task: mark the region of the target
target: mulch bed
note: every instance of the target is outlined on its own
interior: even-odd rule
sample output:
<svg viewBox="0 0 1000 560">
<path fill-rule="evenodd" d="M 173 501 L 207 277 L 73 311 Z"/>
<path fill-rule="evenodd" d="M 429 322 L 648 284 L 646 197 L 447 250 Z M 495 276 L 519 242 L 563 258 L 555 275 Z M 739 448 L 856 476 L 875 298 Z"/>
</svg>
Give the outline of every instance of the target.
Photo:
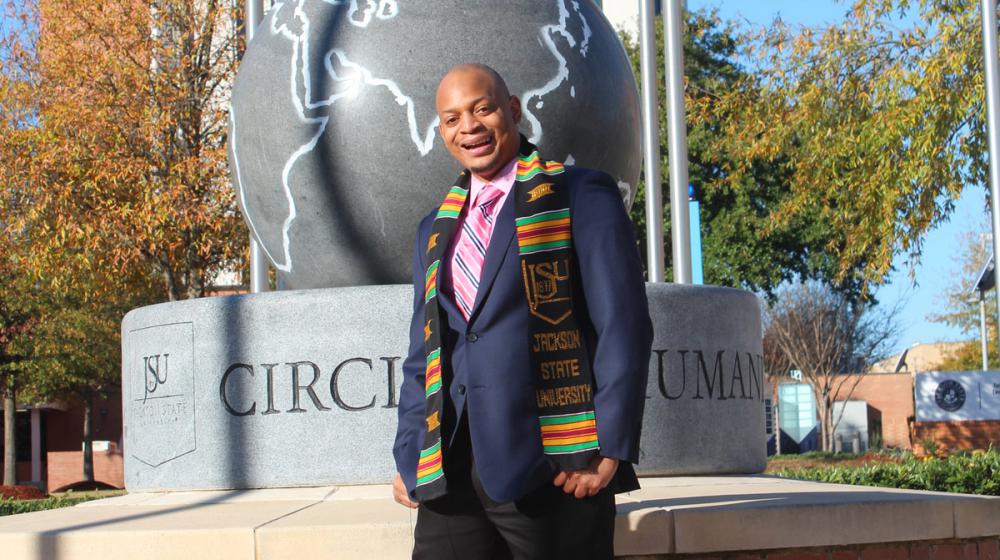
<svg viewBox="0 0 1000 560">
<path fill-rule="evenodd" d="M 870 453 L 859 457 L 847 459 L 821 458 L 813 458 L 807 459 L 795 458 L 791 459 L 771 458 L 769 461 L 765 472 L 770 473 L 782 470 L 787 468 L 791 469 L 804 468 L 816 468 L 836 466 L 851 467 L 859 467 L 869 463 L 884 462 L 889 462 L 900 463 L 904 461 L 900 458 L 890 456 L 883 454 Z"/>
<path fill-rule="evenodd" d="M 34 486 L 22 485 L 10 486 L 12 485 L 0 485 L 0 499 L 30 500 L 47 498 L 49 496 Z"/>
<path fill-rule="evenodd" d="M 100 491 L 111 490 L 117 490 L 120 488 L 98 481 L 82 481 L 59 488 L 53 492 L 67 492 L 65 491 L 82 492 Z"/>
</svg>

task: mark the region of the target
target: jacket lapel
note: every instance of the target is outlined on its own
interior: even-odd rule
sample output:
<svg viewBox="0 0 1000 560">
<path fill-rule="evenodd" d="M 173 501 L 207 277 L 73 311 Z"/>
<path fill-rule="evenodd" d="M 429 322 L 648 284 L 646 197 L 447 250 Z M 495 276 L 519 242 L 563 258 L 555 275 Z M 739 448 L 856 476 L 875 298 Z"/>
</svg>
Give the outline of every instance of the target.
<svg viewBox="0 0 1000 560">
<path fill-rule="evenodd" d="M 515 201 L 518 183 L 515 182 L 497 217 L 485 258 L 475 302 L 470 315 L 470 323 L 475 319 L 486 295 L 487 295 L 506 256 L 514 235 L 515 229 L 514 225 Z"/>
</svg>

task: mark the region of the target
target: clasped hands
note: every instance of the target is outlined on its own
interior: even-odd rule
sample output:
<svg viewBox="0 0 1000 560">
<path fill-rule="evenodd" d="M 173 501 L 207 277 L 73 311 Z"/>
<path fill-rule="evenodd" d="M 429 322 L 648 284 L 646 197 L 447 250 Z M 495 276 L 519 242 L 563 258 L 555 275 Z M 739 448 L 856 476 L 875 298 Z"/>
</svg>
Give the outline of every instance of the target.
<svg viewBox="0 0 1000 560">
<path fill-rule="evenodd" d="M 560 471 L 553 479 L 554 486 L 561 487 L 566 494 L 572 494 L 578 499 L 595 495 L 608 485 L 616 472 L 618 465 L 618 459 L 596 456 L 590 462 L 589 466 L 585 469 L 569 471 Z"/>
<path fill-rule="evenodd" d="M 608 485 L 616 472 L 618 465 L 618 459 L 597 456 L 592 459 L 588 468 L 574 471 L 561 471 L 553 478 L 553 485 L 560 487 L 567 494 L 572 494 L 578 499 L 595 495 Z M 401 476 L 397 473 L 393 483 L 393 496 L 396 502 L 410 508 L 416 508 L 418 504 L 410 500 Z"/>
</svg>

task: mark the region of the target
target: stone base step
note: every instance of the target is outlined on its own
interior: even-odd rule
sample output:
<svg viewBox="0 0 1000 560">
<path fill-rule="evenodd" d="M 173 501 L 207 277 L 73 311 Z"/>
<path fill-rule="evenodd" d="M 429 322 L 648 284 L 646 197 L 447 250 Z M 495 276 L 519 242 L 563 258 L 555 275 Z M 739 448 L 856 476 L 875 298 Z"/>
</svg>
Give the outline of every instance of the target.
<svg viewBox="0 0 1000 560">
<path fill-rule="evenodd" d="M 238 559 L 299 560 L 304 558 L 375 559 L 409 558 L 416 512 L 393 503 L 389 485 L 131 494 L 60 509 L 0 518 L 0 550 L 4 559 L 49 560 L 133 559 L 139 557 L 150 560 Z M 616 556 L 669 557 L 676 555 L 709 555 L 720 558 L 754 550 L 753 558 L 774 557 L 770 552 L 792 549 L 828 550 L 862 546 L 861 550 L 896 550 L 890 557 L 908 558 L 913 546 L 949 546 L 988 552 L 975 557 L 989 558 L 1000 532 L 1000 498 L 795 481 L 765 475 L 641 478 L 642 490 L 619 496 L 616 526 Z"/>
</svg>

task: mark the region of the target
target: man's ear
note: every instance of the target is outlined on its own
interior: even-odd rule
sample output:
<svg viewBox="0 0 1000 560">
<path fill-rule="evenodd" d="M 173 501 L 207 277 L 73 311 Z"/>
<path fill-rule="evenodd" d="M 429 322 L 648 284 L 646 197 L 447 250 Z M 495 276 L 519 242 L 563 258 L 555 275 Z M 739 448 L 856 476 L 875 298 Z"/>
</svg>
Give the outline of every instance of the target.
<svg viewBox="0 0 1000 560">
<path fill-rule="evenodd" d="M 516 124 L 520 124 L 522 118 L 522 114 L 521 103 L 517 96 L 511 95 L 509 101 L 509 108 L 511 112 L 513 119 Z"/>
</svg>

